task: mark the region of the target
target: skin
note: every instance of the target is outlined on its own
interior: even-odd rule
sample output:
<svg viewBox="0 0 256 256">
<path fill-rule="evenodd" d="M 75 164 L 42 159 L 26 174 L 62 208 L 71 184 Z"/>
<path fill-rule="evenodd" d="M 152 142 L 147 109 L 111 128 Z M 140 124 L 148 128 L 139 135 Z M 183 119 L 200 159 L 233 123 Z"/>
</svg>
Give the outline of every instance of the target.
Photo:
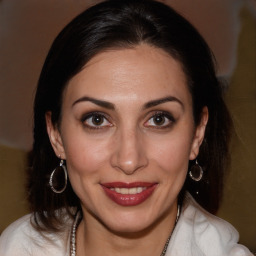
<svg viewBox="0 0 256 256">
<path fill-rule="evenodd" d="M 162 50 L 143 44 L 131 49 L 110 50 L 98 54 L 89 61 L 81 72 L 72 78 L 63 94 L 62 119 L 59 129 L 51 123 L 51 113 L 46 113 L 46 120 L 49 137 L 56 154 L 66 161 L 70 181 L 75 192 L 80 198 L 84 217 L 77 231 L 77 255 L 121 255 L 154 255 L 160 255 L 166 240 L 173 228 L 177 212 L 177 198 L 186 178 L 188 167 L 188 161 L 196 158 L 203 138 L 208 118 L 207 108 L 203 109 L 201 122 L 197 128 L 194 124 L 192 109 L 192 99 L 187 87 L 185 75 L 179 62 L 174 59 Z M 100 184 L 114 181 L 131 182 L 152 182 L 157 183 L 157 187 L 149 198 L 139 205 L 126 207 L 118 205 L 106 196 Z M 89 100 L 84 96 L 107 102 L 112 104 L 99 106 L 97 102 Z M 96 112 L 98 116 L 93 118 L 87 113 Z M 168 97 L 172 100 L 156 101 Z M 153 100 L 156 104 L 147 104 Z M 92 122 L 98 118 L 99 123 Z"/>
</svg>

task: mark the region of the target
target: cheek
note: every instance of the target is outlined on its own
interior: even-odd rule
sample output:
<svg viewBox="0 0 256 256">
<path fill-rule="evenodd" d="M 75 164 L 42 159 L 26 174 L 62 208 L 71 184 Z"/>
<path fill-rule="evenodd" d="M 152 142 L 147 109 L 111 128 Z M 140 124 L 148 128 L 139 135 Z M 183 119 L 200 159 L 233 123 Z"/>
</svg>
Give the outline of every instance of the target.
<svg viewBox="0 0 256 256">
<path fill-rule="evenodd" d="M 95 139 L 91 138 L 90 136 L 86 136 L 84 132 L 76 132 L 66 132 L 70 136 L 65 136 L 64 144 L 64 148 L 66 156 L 66 160 L 70 176 L 74 174 L 80 176 L 80 177 L 89 175 L 93 175 L 97 170 L 101 169 L 100 167 L 105 164 L 108 157 L 107 153 L 109 152 L 108 148 L 109 146 L 107 140 Z"/>
<path fill-rule="evenodd" d="M 151 159 L 154 159 L 154 162 L 164 171 L 167 176 L 182 176 L 186 175 L 188 167 L 189 158 L 191 149 L 191 136 L 187 131 L 187 135 L 183 132 L 181 136 L 178 135 L 181 133 L 172 134 L 172 136 L 167 137 L 157 141 L 153 142 L 150 147 L 151 155 Z"/>
<path fill-rule="evenodd" d="M 72 138 L 66 138 L 64 146 L 66 154 L 66 160 L 69 177 L 73 189 L 82 202 L 89 207 L 89 205 L 93 205 L 93 202 L 97 202 L 96 194 L 93 193 L 95 187 L 99 182 L 102 176 L 103 171 L 106 166 L 106 162 L 109 157 L 105 154 L 108 152 L 106 143 L 102 142 L 96 142 L 91 140 L 88 138 L 81 137 L 77 132 L 76 136 L 72 136 Z"/>
</svg>

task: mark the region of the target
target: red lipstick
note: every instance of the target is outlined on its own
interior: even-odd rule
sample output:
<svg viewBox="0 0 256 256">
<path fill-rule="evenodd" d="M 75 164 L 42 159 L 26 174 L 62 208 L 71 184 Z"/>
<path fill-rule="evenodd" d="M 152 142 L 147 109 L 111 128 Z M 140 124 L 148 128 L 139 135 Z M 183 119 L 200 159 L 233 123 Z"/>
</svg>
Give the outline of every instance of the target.
<svg viewBox="0 0 256 256">
<path fill-rule="evenodd" d="M 122 206 L 135 206 L 140 204 L 149 198 L 152 194 L 157 186 L 157 183 L 139 182 L 128 183 L 120 182 L 113 182 L 111 183 L 105 183 L 101 184 L 102 187 L 107 196 L 113 201 L 118 204 Z"/>
</svg>

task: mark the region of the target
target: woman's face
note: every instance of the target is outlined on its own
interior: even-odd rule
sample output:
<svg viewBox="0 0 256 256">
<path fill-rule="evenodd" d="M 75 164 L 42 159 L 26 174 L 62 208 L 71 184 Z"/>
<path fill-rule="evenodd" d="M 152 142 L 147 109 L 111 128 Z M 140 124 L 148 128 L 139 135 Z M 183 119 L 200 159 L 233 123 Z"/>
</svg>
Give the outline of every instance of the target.
<svg viewBox="0 0 256 256">
<path fill-rule="evenodd" d="M 63 95 L 62 116 L 60 129 L 55 129 L 50 122 L 50 114 L 46 116 L 48 131 L 56 155 L 66 160 L 70 181 L 75 192 L 80 199 L 85 219 L 93 221 L 112 230 L 121 232 L 140 231 L 156 223 L 176 215 L 177 198 L 185 180 L 188 168 L 188 161 L 196 158 L 202 140 L 207 119 L 207 111 L 204 112 L 201 124 L 197 127 L 193 126 L 192 99 L 187 87 L 185 75 L 180 64 L 163 50 L 144 45 L 131 49 L 111 50 L 99 54 L 90 60 L 81 72 L 71 79 Z"/>
</svg>

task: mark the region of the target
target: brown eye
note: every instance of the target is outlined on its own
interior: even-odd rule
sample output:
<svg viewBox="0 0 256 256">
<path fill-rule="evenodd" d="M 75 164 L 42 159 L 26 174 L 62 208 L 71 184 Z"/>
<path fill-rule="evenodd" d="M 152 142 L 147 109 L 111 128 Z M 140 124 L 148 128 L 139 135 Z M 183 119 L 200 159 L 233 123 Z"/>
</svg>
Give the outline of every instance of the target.
<svg viewBox="0 0 256 256">
<path fill-rule="evenodd" d="M 112 125 L 105 116 L 105 115 L 98 113 L 90 113 L 82 118 L 81 121 L 86 127 L 94 129 L 103 128 L 112 126 Z"/>
<path fill-rule="evenodd" d="M 164 124 L 166 120 L 165 121 L 166 118 L 162 115 L 157 115 L 153 117 L 153 121 L 155 125 L 159 126 Z"/>
<path fill-rule="evenodd" d="M 102 124 L 103 124 L 104 120 L 104 117 L 100 115 L 94 115 L 92 118 L 91 122 L 95 125 L 98 126 Z"/>
<path fill-rule="evenodd" d="M 171 114 L 169 113 L 163 112 L 159 112 L 161 113 L 157 113 L 152 116 L 151 117 L 145 124 L 146 127 L 159 128 L 167 128 L 171 126 L 175 121 L 175 120 Z"/>
</svg>

